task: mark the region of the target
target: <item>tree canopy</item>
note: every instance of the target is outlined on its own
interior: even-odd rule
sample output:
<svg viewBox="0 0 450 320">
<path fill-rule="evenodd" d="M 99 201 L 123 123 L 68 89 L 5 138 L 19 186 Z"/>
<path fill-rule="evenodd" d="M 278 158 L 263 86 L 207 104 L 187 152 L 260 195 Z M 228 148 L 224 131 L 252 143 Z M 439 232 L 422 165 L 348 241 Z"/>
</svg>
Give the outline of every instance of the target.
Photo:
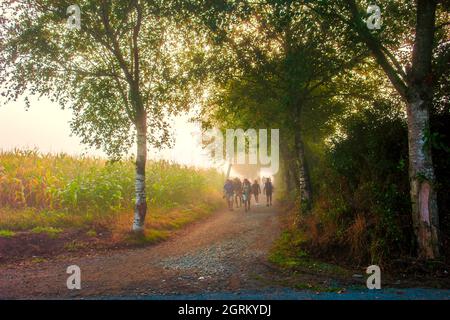
<svg viewBox="0 0 450 320">
<path fill-rule="evenodd" d="M 200 106 L 198 117 L 204 128 L 277 128 L 281 129 L 282 179 L 286 195 L 299 204 L 299 213 L 311 227 L 312 243 L 330 246 L 341 245 L 362 254 L 359 258 L 367 260 L 415 251 L 424 259 L 439 258 L 447 240 L 444 230 L 448 228 L 448 198 L 445 188 L 448 180 L 448 137 L 444 132 L 448 121 L 450 65 L 449 1 L 377 0 L 381 20 L 379 27 L 368 27 L 375 4 L 367 0 L 316 1 L 312 0 L 184 0 L 80 1 L 81 15 L 80 28 L 67 28 L 69 1 L 22 0 L 1 3 L 2 25 L 0 29 L 0 78 L 4 99 L 9 101 L 31 94 L 48 96 L 73 112 L 72 130 L 87 144 L 105 150 L 110 157 L 119 159 L 136 143 L 136 186 L 134 230 L 141 231 L 146 212 L 145 172 L 148 144 L 159 147 L 170 143 L 168 118 Z M 364 227 L 369 229 L 368 235 L 358 232 Z M 320 239 L 318 229 L 324 230 L 325 237 Z"/>
</svg>

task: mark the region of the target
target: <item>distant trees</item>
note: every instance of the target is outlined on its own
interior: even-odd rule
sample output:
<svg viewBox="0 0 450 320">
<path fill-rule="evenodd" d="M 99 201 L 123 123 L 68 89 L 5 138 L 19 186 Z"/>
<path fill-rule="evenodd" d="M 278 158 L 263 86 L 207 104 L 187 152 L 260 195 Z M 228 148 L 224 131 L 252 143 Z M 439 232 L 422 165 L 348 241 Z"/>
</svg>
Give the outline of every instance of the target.
<svg viewBox="0 0 450 320">
<path fill-rule="evenodd" d="M 332 83 L 331 79 L 341 77 L 353 67 L 365 58 L 368 52 L 363 50 L 355 56 L 353 50 L 343 48 L 337 49 L 337 38 L 342 37 L 339 31 L 327 27 L 320 23 L 314 13 L 299 2 L 269 2 L 256 4 L 248 3 L 249 7 L 245 9 L 237 8 L 230 14 L 231 17 L 219 26 L 210 27 L 211 38 L 215 39 L 220 36 L 220 44 L 224 51 L 217 65 L 222 64 L 223 68 L 219 78 L 214 79 L 217 89 L 211 103 L 216 112 L 213 117 L 223 125 L 241 125 L 245 127 L 280 127 L 282 133 L 284 158 L 293 160 L 286 161 L 285 174 L 290 177 L 288 181 L 294 180 L 302 204 L 302 208 L 307 211 L 311 208 L 312 192 L 304 140 L 305 126 L 304 115 L 314 113 L 314 109 L 324 117 L 317 122 L 317 126 L 324 126 L 326 121 L 334 114 L 333 110 L 327 113 L 319 112 L 330 98 L 339 94 L 336 83 Z M 204 122 L 211 121 L 211 111 L 205 113 Z M 209 104 L 204 110 L 210 110 Z M 218 10 L 218 16 L 223 12 Z"/>
<path fill-rule="evenodd" d="M 308 182 L 309 170 L 304 153 L 304 132 L 307 125 L 302 114 L 321 105 L 338 105 L 346 103 L 357 109 L 354 101 L 376 101 L 378 97 L 385 98 L 386 92 L 374 90 L 370 78 L 374 78 L 385 87 L 377 71 L 377 67 L 382 70 L 400 99 L 405 103 L 408 123 L 409 171 L 412 216 L 419 256 L 426 259 L 440 257 L 439 219 L 436 196 L 436 182 L 431 153 L 432 135 L 429 124 L 429 114 L 438 89 L 442 96 L 448 96 L 442 90 L 446 67 L 449 63 L 448 46 L 448 3 L 444 1 L 386 1 L 379 4 L 383 21 L 380 29 L 369 29 L 365 21 L 369 15 L 367 8 L 373 2 L 349 0 L 329 1 L 315 1 L 269 0 L 260 2 L 244 1 L 235 2 L 219 1 L 208 12 L 216 12 L 216 20 L 209 18 L 206 22 L 217 21 L 221 23 L 205 23 L 230 55 L 231 63 L 223 65 L 231 69 L 228 85 L 222 86 L 225 90 L 216 104 L 224 115 L 218 117 L 229 122 L 234 117 L 238 123 L 242 123 L 242 114 L 246 114 L 247 125 L 267 125 L 268 120 L 281 126 L 281 133 L 286 145 L 281 148 L 291 163 L 296 162 L 294 170 L 291 164 L 289 169 L 294 173 L 303 203 L 308 204 L 311 193 Z M 355 77 L 355 67 L 362 62 L 366 69 L 358 69 L 359 76 Z M 391 95 L 390 99 L 396 104 L 396 97 Z M 366 59 L 370 53 L 373 60 Z"/>
</svg>

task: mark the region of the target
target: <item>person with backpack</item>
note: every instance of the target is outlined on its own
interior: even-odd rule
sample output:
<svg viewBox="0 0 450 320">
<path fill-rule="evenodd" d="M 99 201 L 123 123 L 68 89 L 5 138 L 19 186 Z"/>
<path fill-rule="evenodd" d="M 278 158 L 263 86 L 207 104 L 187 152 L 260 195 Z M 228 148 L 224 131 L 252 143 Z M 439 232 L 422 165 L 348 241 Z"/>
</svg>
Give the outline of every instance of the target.
<svg viewBox="0 0 450 320">
<path fill-rule="evenodd" d="M 243 185 L 242 188 L 242 197 L 245 207 L 245 212 L 249 211 L 250 210 L 250 206 L 252 187 L 250 182 L 248 179 L 244 179 Z"/>
<path fill-rule="evenodd" d="M 238 208 L 242 206 L 242 183 L 241 181 L 237 176 L 233 181 L 234 192 L 235 198 L 236 207 Z"/>
<path fill-rule="evenodd" d="M 227 179 L 224 185 L 224 197 L 226 200 L 230 211 L 233 211 L 233 206 L 234 198 L 233 200 L 234 194 L 234 187 L 233 182 L 229 179 Z"/>
<path fill-rule="evenodd" d="M 270 178 L 267 178 L 265 182 L 263 191 L 266 195 L 267 207 L 272 206 L 272 197 L 273 189 L 274 189 Z"/>
<path fill-rule="evenodd" d="M 254 183 L 252 185 L 252 193 L 254 196 L 256 204 L 258 204 L 259 198 L 259 194 L 261 194 L 261 189 L 259 184 L 257 180 L 254 180 Z"/>
</svg>

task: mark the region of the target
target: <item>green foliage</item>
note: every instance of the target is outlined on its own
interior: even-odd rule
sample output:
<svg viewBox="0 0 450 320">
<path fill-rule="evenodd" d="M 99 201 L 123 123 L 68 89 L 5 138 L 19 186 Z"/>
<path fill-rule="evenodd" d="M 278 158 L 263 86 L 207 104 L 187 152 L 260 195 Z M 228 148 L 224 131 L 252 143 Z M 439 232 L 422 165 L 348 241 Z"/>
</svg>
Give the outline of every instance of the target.
<svg viewBox="0 0 450 320">
<path fill-rule="evenodd" d="M 93 229 L 89 230 L 86 232 L 86 234 L 87 236 L 92 237 L 96 237 L 97 235 L 97 234 L 96 230 L 91 230 Z"/>
<path fill-rule="evenodd" d="M 35 257 L 31 259 L 31 262 L 37 264 L 42 263 L 48 261 L 46 260 L 48 259 L 39 257 Z"/>
<path fill-rule="evenodd" d="M 328 225 L 335 224 L 335 233 L 328 236 L 336 242 L 349 249 L 347 258 L 370 262 L 385 263 L 386 259 L 402 255 L 408 255 L 414 252 L 414 239 L 410 214 L 408 170 L 405 160 L 408 154 L 406 123 L 395 107 L 379 102 L 374 107 L 348 117 L 342 121 L 342 137 L 334 139 L 332 146 L 326 153 L 320 167 L 314 171 L 313 179 L 314 185 L 319 194 L 319 202 L 322 207 L 326 205 L 328 221 L 321 215 L 318 220 Z M 325 176 L 319 172 L 327 172 Z M 315 211 L 320 208 L 316 205 Z"/>
<path fill-rule="evenodd" d="M 299 162 L 311 173 L 314 208 L 304 227 L 309 229 L 304 240 L 324 249 L 325 254 L 336 248 L 346 249 L 350 260 L 383 263 L 389 258 L 414 252 L 411 222 L 408 177 L 408 150 L 405 116 L 398 112 L 398 98 L 386 82 L 386 72 L 400 95 L 405 98 L 414 73 L 404 71 L 412 59 L 407 49 L 414 41 L 417 3 L 407 0 L 387 0 L 380 3 L 384 22 L 381 30 L 368 30 L 364 21 L 369 0 L 305 1 L 278 0 L 262 1 L 131 1 L 79 1 L 83 14 L 81 31 L 69 33 L 64 27 L 68 2 L 43 0 L 31 11 L 27 0 L 6 2 L 0 6 L 2 16 L 8 17 L 1 26 L 0 78 L 4 96 L 9 102 L 26 93 L 46 95 L 73 110 L 72 131 L 81 137 L 84 143 L 103 149 L 114 159 L 120 158 L 136 140 L 133 129 L 140 115 L 147 114 L 148 142 L 158 147 L 170 142 L 166 116 L 184 111 L 198 101 L 203 107 L 200 117 L 205 128 L 280 128 L 283 173 L 291 184 L 287 191 L 297 197 Z M 94 159 L 77 159 L 61 155 L 55 157 L 41 156 L 29 151 L 0 154 L 0 204 L 3 210 L 19 210 L 18 218 L 0 221 L 0 226 L 20 230 L 39 226 L 55 228 L 69 221 L 81 224 L 98 216 L 114 215 L 132 208 L 134 164 L 128 161 L 112 163 Z M 432 150 L 436 171 L 436 184 L 445 244 L 449 221 L 449 181 L 448 88 L 449 52 L 446 3 L 439 3 L 432 59 L 433 69 L 426 81 L 433 96 L 431 130 L 425 133 L 425 147 Z M 211 189 L 221 190 L 217 173 L 160 162 L 148 162 L 147 167 L 148 202 L 152 207 L 174 208 L 188 205 Z M 295 257 L 275 256 L 275 261 L 296 265 L 303 252 L 298 250 Z M 177 220 L 163 222 L 168 228 L 176 228 L 190 220 L 184 216 Z M 146 235 L 151 242 L 161 237 L 161 232 Z M 283 236 L 286 243 L 297 242 L 290 236 Z"/>
<path fill-rule="evenodd" d="M 0 237 L 6 238 L 10 238 L 14 236 L 15 236 L 15 232 L 14 232 L 10 230 L 0 230 Z"/>
<path fill-rule="evenodd" d="M 313 259 L 308 254 L 302 247 L 307 241 L 307 237 L 298 229 L 292 229 L 290 230 L 284 231 L 276 242 L 269 257 L 269 261 L 283 268 L 295 271 L 306 270 L 309 272 L 338 275 L 348 275 L 348 271 L 338 266 Z"/>
<path fill-rule="evenodd" d="M 86 245 L 85 243 L 75 240 L 71 240 L 73 241 L 68 242 L 64 245 L 64 249 L 70 252 L 78 251 L 79 250 L 85 247 Z"/>
<path fill-rule="evenodd" d="M 49 227 L 36 227 L 32 229 L 31 232 L 41 234 L 45 234 L 50 237 L 52 238 L 56 238 L 63 230 L 59 228 Z"/>
<path fill-rule="evenodd" d="M 442 240 L 443 244 L 442 247 L 446 254 L 446 256 L 450 256 L 450 194 L 449 190 L 450 182 L 450 154 L 447 149 L 450 149 L 450 135 L 447 130 L 450 126 L 450 108 L 446 108 L 440 112 L 434 112 L 431 116 L 431 131 L 435 133 L 439 138 L 439 144 L 434 144 L 433 153 L 433 161 L 435 168 L 436 181 L 435 185 L 437 192 L 439 212 L 440 216 L 439 216 L 441 228 Z"/>
<path fill-rule="evenodd" d="M 149 244 L 157 242 L 159 242 L 168 238 L 170 234 L 169 231 L 165 230 L 150 230 L 143 234 L 130 234 L 126 241 L 131 244 L 138 245 L 142 245 Z"/>
<path fill-rule="evenodd" d="M 84 0 L 77 2 L 81 9 L 81 30 L 69 31 L 66 27 L 67 15 L 66 11 L 71 2 L 44 0 L 36 4 L 26 0 L 12 2 L 3 2 L 0 6 L 0 15 L 5 18 L 0 27 L 1 40 L 0 63 L 0 87 L 5 101 L 16 100 L 26 94 L 44 95 L 57 102 L 64 108 L 72 109 L 74 116 L 71 126 L 72 131 L 82 138 L 83 143 L 105 151 L 111 158 L 117 159 L 126 154 L 135 141 L 136 124 L 145 115 L 144 123 L 153 129 L 147 131 L 148 143 L 156 147 L 171 143 L 167 116 L 189 109 L 194 98 L 196 76 L 193 76 L 196 69 L 192 61 L 196 54 L 196 45 L 202 41 L 192 42 L 193 34 L 186 23 L 181 22 L 176 5 L 170 1 L 138 1 L 118 0 L 99 1 Z"/>
</svg>

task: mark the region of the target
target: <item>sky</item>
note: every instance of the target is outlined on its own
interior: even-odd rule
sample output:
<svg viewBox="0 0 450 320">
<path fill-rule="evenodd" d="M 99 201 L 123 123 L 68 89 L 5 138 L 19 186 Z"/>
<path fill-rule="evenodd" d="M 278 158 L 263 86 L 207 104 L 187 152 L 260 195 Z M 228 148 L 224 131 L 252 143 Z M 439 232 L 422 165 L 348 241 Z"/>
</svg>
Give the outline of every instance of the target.
<svg viewBox="0 0 450 320">
<path fill-rule="evenodd" d="M 26 149 L 37 149 L 43 153 L 58 153 L 62 152 L 73 155 L 87 155 L 101 157 L 107 157 L 103 152 L 83 145 L 78 137 L 71 134 L 70 125 L 72 114 L 70 109 L 62 110 L 59 105 L 45 98 L 30 97 L 31 106 L 27 111 L 23 99 L 4 105 L 0 105 L 0 150 L 11 150 L 15 148 Z M 151 149 L 148 154 L 150 159 L 163 159 L 173 161 L 178 163 L 200 167 L 209 167 L 213 165 L 199 144 L 200 134 L 200 125 L 188 122 L 188 115 L 172 119 L 175 142 L 174 148 L 162 150 Z"/>
</svg>

